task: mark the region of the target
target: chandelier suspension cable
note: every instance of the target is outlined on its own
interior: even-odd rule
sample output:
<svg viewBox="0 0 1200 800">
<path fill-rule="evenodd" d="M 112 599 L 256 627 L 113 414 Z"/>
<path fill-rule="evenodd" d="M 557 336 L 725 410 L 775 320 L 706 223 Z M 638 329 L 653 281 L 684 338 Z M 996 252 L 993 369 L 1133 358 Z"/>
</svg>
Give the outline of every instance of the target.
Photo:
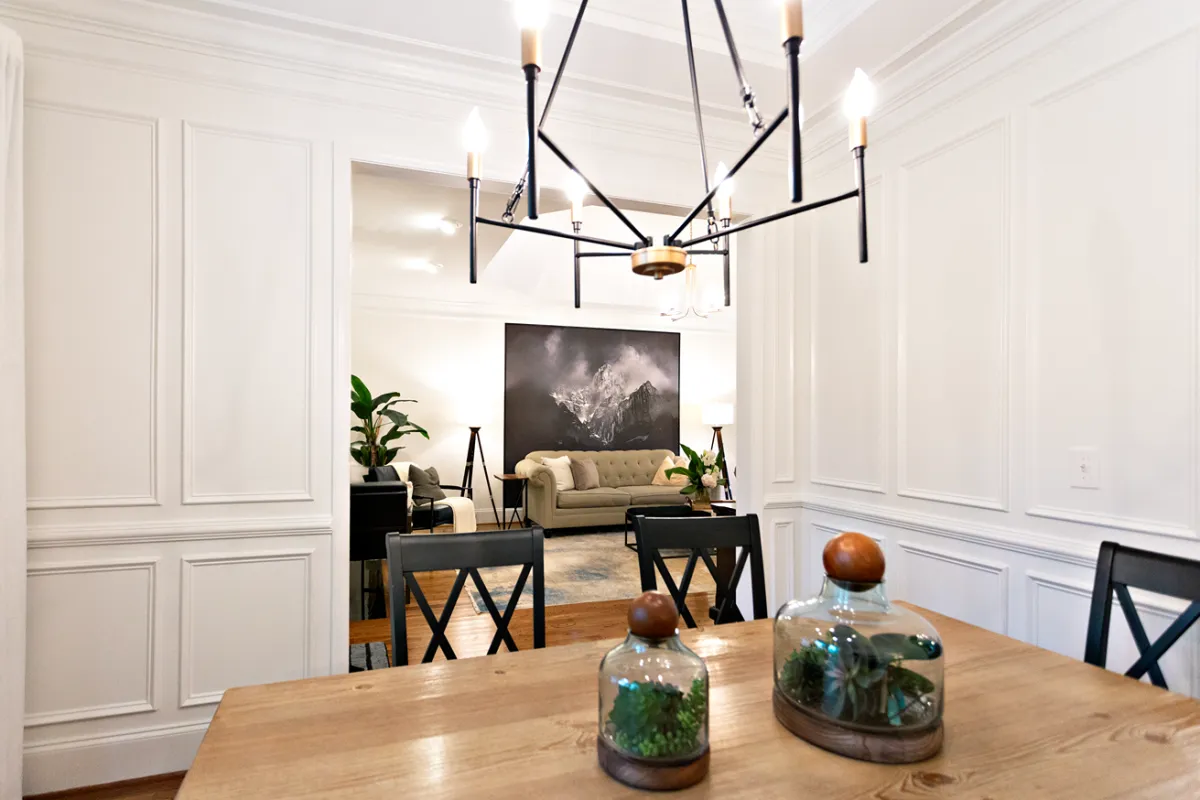
<svg viewBox="0 0 1200 800">
<path fill-rule="evenodd" d="M 588 4 L 589 0 L 581 0 L 581 2 L 549 92 L 538 123 L 539 130 L 547 121 L 568 62 Z M 515 183 L 502 218 L 507 222 L 513 221 L 515 209 L 519 203 L 525 189 L 529 174 L 529 165 L 528 160 L 520 179 Z"/>
<path fill-rule="evenodd" d="M 762 135 L 765 125 L 763 119 L 756 106 L 756 95 L 746 77 L 742 62 L 726 15 L 722 0 L 714 0 L 720 22 L 741 91 L 743 104 L 756 137 Z"/>
</svg>

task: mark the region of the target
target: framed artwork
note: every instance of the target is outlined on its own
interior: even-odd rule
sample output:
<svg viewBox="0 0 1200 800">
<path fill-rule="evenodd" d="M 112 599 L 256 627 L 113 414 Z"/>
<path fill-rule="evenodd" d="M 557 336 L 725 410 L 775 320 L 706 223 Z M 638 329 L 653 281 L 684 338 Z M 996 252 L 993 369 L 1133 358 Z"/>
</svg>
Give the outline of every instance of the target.
<svg viewBox="0 0 1200 800">
<path fill-rule="evenodd" d="M 513 471 L 516 463 L 534 450 L 575 450 L 678 449 L 680 432 L 679 378 L 680 374 L 680 334 L 672 333 L 516 324 L 506 324 L 505 357 L 504 446 L 506 471 Z"/>
</svg>

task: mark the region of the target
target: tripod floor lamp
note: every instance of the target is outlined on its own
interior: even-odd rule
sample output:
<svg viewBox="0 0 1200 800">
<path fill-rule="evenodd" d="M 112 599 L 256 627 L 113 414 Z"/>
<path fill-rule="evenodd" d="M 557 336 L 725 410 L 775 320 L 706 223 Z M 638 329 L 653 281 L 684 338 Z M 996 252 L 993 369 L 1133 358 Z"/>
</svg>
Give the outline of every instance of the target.
<svg viewBox="0 0 1200 800">
<path fill-rule="evenodd" d="M 496 506 L 490 478 L 486 464 L 480 432 L 482 426 L 470 426 L 470 435 L 464 473 L 461 484 L 464 496 L 469 496 L 473 501 L 473 481 L 476 449 L 478 449 L 479 458 L 482 465 L 489 496 L 497 526 L 501 524 L 500 517 Z"/>
<path fill-rule="evenodd" d="M 730 469 L 726 459 L 722 433 L 722 428 L 734 424 L 734 405 L 726 403 L 715 403 L 705 405 L 702 410 L 702 423 L 713 428 L 713 438 L 709 450 L 716 450 L 721 457 L 723 465 L 723 476 L 725 483 L 727 499 L 733 500 L 732 484 L 730 478 Z"/>
</svg>

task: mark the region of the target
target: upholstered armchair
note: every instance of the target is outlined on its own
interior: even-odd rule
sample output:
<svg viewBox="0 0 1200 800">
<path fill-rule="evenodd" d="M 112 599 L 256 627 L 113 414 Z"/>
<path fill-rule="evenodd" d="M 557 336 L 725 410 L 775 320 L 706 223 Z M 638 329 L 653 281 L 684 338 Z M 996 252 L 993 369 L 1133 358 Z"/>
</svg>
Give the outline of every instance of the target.
<svg viewBox="0 0 1200 800">
<path fill-rule="evenodd" d="M 413 497 L 413 485 L 409 478 L 409 472 L 412 462 L 398 462 L 378 469 L 382 480 L 403 480 L 408 486 L 408 509 L 413 518 L 413 529 L 428 527 L 431 532 L 437 525 L 451 524 L 455 533 L 464 533 L 475 532 L 477 528 L 474 501 L 468 496 L 448 496 L 442 500 L 432 501 Z M 463 492 L 462 487 L 450 485 L 440 485 L 444 491 L 454 491 Z M 392 470 L 395 476 L 389 475 L 387 470 Z"/>
</svg>

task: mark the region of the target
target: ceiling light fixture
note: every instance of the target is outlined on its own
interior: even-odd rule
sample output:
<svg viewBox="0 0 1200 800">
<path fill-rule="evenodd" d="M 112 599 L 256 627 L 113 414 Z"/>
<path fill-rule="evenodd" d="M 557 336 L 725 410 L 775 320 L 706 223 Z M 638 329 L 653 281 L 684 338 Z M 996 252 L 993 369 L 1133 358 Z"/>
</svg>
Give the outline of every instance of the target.
<svg viewBox="0 0 1200 800">
<path fill-rule="evenodd" d="M 454 220 L 446 218 L 437 214 L 424 214 L 416 218 L 416 226 L 424 230 L 437 231 L 445 235 L 450 236 L 454 235 L 462 226 L 462 224 Z"/>
<path fill-rule="evenodd" d="M 723 309 L 719 305 L 703 306 L 699 283 L 698 268 L 690 253 L 684 269 L 684 285 L 680 305 L 660 312 L 660 316 L 670 317 L 672 321 L 677 322 L 693 315 L 703 320 Z M 722 178 L 714 177 L 714 184 L 721 185 Z M 721 174 L 724 164 L 719 164 L 717 172 L 717 176 Z M 694 235 L 693 227 L 689 226 L 689 237 Z M 732 180 L 725 180 L 725 184 L 732 184 Z M 718 192 L 717 199 L 721 198 L 722 193 Z"/>
<path fill-rule="evenodd" d="M 472 111 L 462 138 L 468 153 L 467 174 L 470 191 L 469 243 L 470 283 L 477 282 L 476 226 L 482 224 L 573 240 L 575 245 L 575 308 L 580 308 L 581 259 L 591 257 L 631 257 L 633 272 L 658 279 L 685 271 L 694 254 L 724 256 L 725 306 L 730 305 L 730 235 L 849 199 L 857 199 L 860 263 L 868 261 L 866 218 L 865 151 L 867 146 L 866 119 L 874 106 L 875 90 L 863 70 L 857 70 L 845 97 L 844 110 L 849 121 L 849 142 L 855 165 L 856 189 L 804 204 L 801 156 L 804 110 L 800 98 L 799 55 L 803 37 L 803 0 L 779 0 L 782 42 L 787 68 L 788 105 L 767 124 L 756 108 L 756 95 L 747 81 L 722 1 L 713 0 L 755 139 L 730 169 L 720 165 L 711 182 L 700 105 L 688 0 L 682 0 L 682 19 L 700 150 L 700 163 L 706 194 L 672 233 L 662 236 L 659 244 L 641 231 L 615 204 L 586 177 L 543 130 L 587 8 L 589 0 L 581 0 L 557 72 L 539 119 L 536 114 L 537 83 L 542 63 L 542 31 L 549 17 L 548 0 L 513 0 L 521 36 L 522 67 L 526 85 L 526 170 L 514 187 L 501 220 L 478 216 L 482 153 L 488 138 L 477 108 Z M 787 121 L 790 135 L 789 195 L 794 207 L 732 225 L 733 178 L 769 137 Z M 527 218 L 538 219 L 537 146 L 539 141 L 571 171 L 572 233 L 514 223 L 514 212 L 523 194 L 527 196 Z M 590 192 L 633 233 L 634 242 L 630 243 L 582 235 L 582 198 Z M 706 211 L 707 231 L 698 236 L 681 237 L 693 220 Z M 581 252 L 582 243 L 609 248 L 594 252 Z M 710 242 L 712 249 L 698 250 L 696 246 Z"/>
</svg>

